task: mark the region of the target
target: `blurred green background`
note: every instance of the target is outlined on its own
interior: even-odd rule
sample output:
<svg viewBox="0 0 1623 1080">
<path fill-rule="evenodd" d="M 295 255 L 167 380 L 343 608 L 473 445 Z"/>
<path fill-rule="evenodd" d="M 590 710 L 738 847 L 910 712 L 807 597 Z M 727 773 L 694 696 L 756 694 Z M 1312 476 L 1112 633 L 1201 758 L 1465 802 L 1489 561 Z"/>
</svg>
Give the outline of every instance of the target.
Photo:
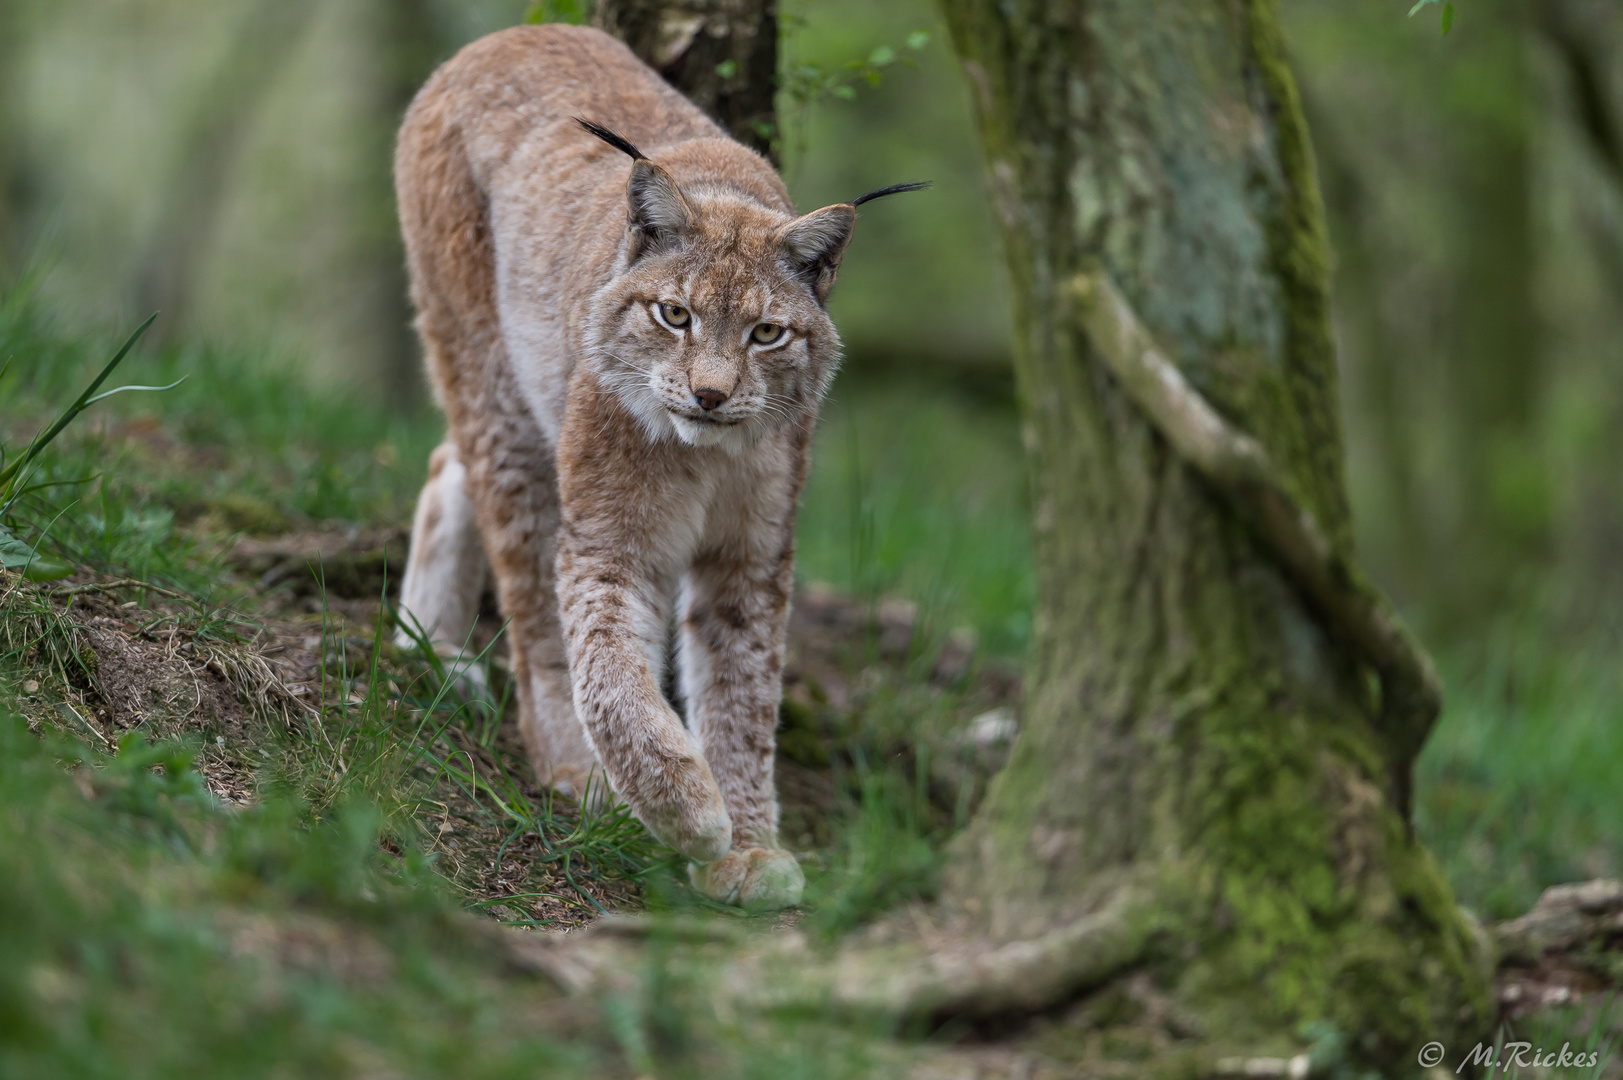
<svg viewBox="0 0 1623 1080">
<path fill-rule="evenodd" d="M 1439 657 L 1448 680 L 1449 708 L 1421 765 L 1420 824 L 1467 902 L 1497 916 L 1519 911 L 1544 884 L 1623 868 L 1623 828 L 1614 778 L 1623 773 L 1623 606 L 1623 10 L 1612 0 L 1470 0 L 1445 38 L 1432 9 L 1411 20 L 1394 0 L 1282 0 L 1313 132 L 1336 253 L 1334 289 L 1349 473 L 1362 557 Z M 521 20 L 525 0 L 0 0 L 0 247 L 4 278 L 61 337 L 111 336 L 155 308 L 163 352 L 139 363 L 184 372 L 229 383 L 233 364 L 349 407 L 277 412 L 289 424 L 321 425 L 334 455 L 311 494 L 279 500 L 311 520 L 346 515 L 405 520 L 439 422 L 427 404 L 406 304 L 388 169 L 393 129 L 417 85 L 464 41 Z M 783 66 L 824 90 L 783 95 L 783 173 L 804 209 L 900 180 L 934 179 L 931 191 L 866 206 L 832 304 L 849 356 L 826 412 L 801 524 L 801 577 L 867 595 L 907 597 L 936 628 L 974 627 L 984 653 L 1019 660 L 1028 647 L 1032 582 L 1006 292 L 963 80 L 932 6 L 923 0 L 798 0 L 783 7 Z M 304 473 L 277 467 L 222 473 L 221 484 L 276 493 Z M 20 350 L 15 365 L 79 361 Z"/>
</svg>

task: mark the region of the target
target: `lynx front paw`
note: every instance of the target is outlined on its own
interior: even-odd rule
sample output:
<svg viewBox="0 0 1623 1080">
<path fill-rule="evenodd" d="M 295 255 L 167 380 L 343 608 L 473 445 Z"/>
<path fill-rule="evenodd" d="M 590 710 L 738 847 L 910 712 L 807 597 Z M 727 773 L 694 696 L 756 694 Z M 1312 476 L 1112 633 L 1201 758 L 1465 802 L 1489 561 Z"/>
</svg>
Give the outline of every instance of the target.
<svg viewBox="0 0 1623 1080">
<path fill-rule="evenodd" d="M 715 900 L 752 910 L 776 910 L 800 904 L 804 883 L 803 873 L 793 855 L 784 850 L 772 848 L 733 849 L 718 861 L 690 866 L 690 880 L 696 889 Z"/>
<path fill-rule="evenodd" d="M 642 805 L 633 804 L 632 808 L 654 836 L 686 857 L 702 862 L 708 862 L 724 856 L 731 845 L 732 833 L 731 822 L 718 787 L 705 769 L 702 783 L 691 783 L 661 799 L 642 801 Z"/>
</svg>

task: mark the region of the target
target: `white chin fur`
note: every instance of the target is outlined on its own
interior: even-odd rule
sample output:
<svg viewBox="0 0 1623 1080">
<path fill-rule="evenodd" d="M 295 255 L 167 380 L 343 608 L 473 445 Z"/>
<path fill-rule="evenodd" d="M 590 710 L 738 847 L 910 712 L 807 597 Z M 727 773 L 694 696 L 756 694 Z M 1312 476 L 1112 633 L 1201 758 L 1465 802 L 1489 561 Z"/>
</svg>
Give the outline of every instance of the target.
<svg viewBox="0 0 1623 1080">
<path fill-rule="evenodd" d="M 676 434 L 681 441 L 688 445 L 700 447 L 720 446 L 735 453 L 747 446 L 752 440 L 747 432 L 749 425 L 745 424 L 726 425 L 707 421 L 697 421 L 672 413 L 667 413 Z"/>
</svg>

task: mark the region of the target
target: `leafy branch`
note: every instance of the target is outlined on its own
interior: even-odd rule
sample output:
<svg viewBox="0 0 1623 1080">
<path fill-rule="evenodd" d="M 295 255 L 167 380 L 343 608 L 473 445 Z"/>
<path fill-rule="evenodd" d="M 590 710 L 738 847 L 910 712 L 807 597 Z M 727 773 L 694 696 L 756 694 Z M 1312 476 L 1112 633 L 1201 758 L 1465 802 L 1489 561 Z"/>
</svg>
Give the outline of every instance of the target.
<svg viewBox="0 0 1623 1080">
<path fill-rule="evenodd" d="M 574 25 L 580 25 L 586 22 L 588 15 L 588 0 L 537 0 L 529 5 L 523 19 L 524 24 L 563 23 Z"/>
<path fill-rule="evenodd" d="M 905 39 L 906 54 L 887 44 L 878 45 L 864 58 L 833 64 L 797 61 L 794 56 L 793 37 L 806 23 L 805 17 L 783 16 L 782 20 L 781 65 L 779 76 L 779 114 L 786 141 L 792 144 L 791 162 L 797 163 L 804 159 L 807 147 L 806 116 L 811 105 L 831 100 L 851 101 L 856 99 L 862 86 L 873 88 L 880 86 L 887 70 L 898 64 L 916 69 L 918 63 L 909 53 L 919 53 L 930 44 L 930 31 L 916 30 Z"/>
<path fill-rule="evenodd" d="M 1413 17 L 1428 5 L 1441 4 L 1441 25 L 1442 33 L 1446 36 L 1450 31 L 1454 22 L 1456 13 L 1453 0 L 1418 0 L 1409 11 L 1409 17 Z"/>
<path fill-rule="evenodd" d="M 917 66 L 915 61 L 889 45 L 880 45 L 872 50 L 867 57 L 832 66 L 810 63 L 789 65 L 780 77 L 780 91 L 792 106 L 801 107 L 832 98 L 852 101 L 857 97 L 859 85 L 881 86 L 885 70 L 898 63 L 913 67 Z M 922 51 L 930 42 L 930 32 L 917 29 L 906 38 L 906 48 L 914 52 Z"/>
</svg>

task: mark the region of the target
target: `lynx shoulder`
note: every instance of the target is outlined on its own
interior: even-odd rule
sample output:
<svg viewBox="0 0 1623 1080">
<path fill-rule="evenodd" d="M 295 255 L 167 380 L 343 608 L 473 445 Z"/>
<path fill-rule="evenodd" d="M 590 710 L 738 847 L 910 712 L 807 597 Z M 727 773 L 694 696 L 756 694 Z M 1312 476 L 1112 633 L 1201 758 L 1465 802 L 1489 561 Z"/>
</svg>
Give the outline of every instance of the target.
<svg viewBox="0 0 1623 1080">
<path fill-rule="evenodd" d="M 661 839 L 692 859 L 695 885 L 720 900 L 764 908 L 798 903 L 802 874 L 778 841 L 773 762 L 784 636 L 792 584 L 794 514 L 818 407 L 839 363 L 839 338 L 824 308 L 863 199 L 796 216 L 780 178 L 764 159 L 732 140 L 620 44 L 594 29 L 548 26 L 511 29 L 471 44 L 433 75 L 408 111 L 397 146 L 396 185 L 419 333 L 449 429 L 418 504 L 400 610 L 449 658 L 462 653 L 488 571 L 507 619 L 521 733 L 540 779 L 580 798 L 601 796 L 603 782 Z M 673 630 L 681 716 L 661 692 Z"/>
</svg>

